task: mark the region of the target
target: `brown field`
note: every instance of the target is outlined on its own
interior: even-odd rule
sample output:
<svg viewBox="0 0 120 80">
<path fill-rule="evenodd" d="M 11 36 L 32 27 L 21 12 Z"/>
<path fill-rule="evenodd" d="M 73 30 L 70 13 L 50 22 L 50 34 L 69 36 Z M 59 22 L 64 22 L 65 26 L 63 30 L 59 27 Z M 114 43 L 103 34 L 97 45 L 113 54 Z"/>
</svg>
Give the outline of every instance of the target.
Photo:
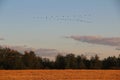
<svg viewBox="0 0 120 80">
<path fill-rule="evenodd" d="M 0 80 L 120 80 L 120 70 L 0 70 Z"/>
</svg>

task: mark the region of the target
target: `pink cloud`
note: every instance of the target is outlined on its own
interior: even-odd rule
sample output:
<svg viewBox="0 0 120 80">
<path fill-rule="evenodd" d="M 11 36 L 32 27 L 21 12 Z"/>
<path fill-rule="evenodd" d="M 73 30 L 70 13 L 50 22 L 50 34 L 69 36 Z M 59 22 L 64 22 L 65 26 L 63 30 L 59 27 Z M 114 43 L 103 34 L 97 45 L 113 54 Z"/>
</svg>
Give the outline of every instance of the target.
<svg viewBox="0 0 120 80">
<path fill-rule="evenodd" d="M 25 46 L 27 45 L 21 46 L 13 46 L 5 45 L 1 45 L 0 47 L 7 48 L 5 47 L 16 50 L 22 53 L 24 53 L 24 51 L 34 51 L 35 52 L 37 56 L 49 57 L 53 57 L 57 55 L 57 54 L 61 52 L 57 51 L 59 50 L 53 49 L 41 48 L 37 49 L 30 47 Z"/>
<path fill-rule="evenodd" d="M 120 47 L 119 47 L 117 48 L 116 49 L 116 50 L 120 50 Z"/>
<path fill-rule="evenodd" d="M 4 38 L 0 38 L 0 40 L 6 40 Z"/>
<path fill-rule="evenodd" d="M 120 46 L 120 37 L 108 37 L 94 36 L 68 36 L 65 38 L 70 38 L 74 40 L 88 43 L 102 45 L 115 46 Z"/>
</svg>

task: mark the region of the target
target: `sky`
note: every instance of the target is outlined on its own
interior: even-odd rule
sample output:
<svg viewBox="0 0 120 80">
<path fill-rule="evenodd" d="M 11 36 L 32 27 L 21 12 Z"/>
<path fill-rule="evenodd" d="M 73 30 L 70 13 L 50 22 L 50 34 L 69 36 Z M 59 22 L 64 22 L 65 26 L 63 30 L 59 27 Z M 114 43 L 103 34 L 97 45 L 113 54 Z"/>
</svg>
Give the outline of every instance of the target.
<svg viewBox="0 0 120 80">
<path fill-rule="evenodd" d="M 120 49 L 120 11 L 119 13 L 120 5 L 119 7 L 120 2 L 117 0 L 0 0 L 0 45 L 3 46 L 8 46 L 14 49 L 23 50 L 34 50 L 38 53 L 36 54 L 43 56 L 48 56 L 46 57 L 52 56 L 52 57 L 56 55 L 56 53 L 73 53 L 77 55 L 84 54 L 88 56 L 97 54 L 103 58 L 109 56 L 117 55 L 120 54 L 119 47 Z"/>
</svg>

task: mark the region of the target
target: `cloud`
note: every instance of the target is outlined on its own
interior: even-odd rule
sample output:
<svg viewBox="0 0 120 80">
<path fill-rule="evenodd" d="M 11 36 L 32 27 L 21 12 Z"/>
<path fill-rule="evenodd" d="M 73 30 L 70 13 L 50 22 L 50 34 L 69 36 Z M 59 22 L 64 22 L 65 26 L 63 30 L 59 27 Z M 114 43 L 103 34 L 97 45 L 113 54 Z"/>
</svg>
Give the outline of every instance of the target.
<svg viewBox="0 0 120 80">
<path fill-rule="evenodd" d="M 120 50 L 120 48 L 116 48 L 116 50 Z"/>
<path fill-rule="evenodd" d="M 37 56 L 48 57 L 49 58 L 54 57 L 59 53 L 61 53 L 57 50 L 55 49 L 51 49 L 41 48 L 37 49 L 30 47 L 25 46 L 27 45 L 21 46 L 11 46 L 5 45 L 1 45 L 1 47 L 5 48 L 5 47 L 16 50 L 22 53 L 24 53 L 24 51 L 34 51 Z"/>
<path fill-rule="evenodd" d="M 60 52 L 58 50 L 54 49 L 44 49 L 40 48 L 42 49 L 36 49 L 35 52 L 37 55 L 44 56 L 50 56 L 48 57 L 52 56 L 50 57 L 55 56 Z"/>
<path fill-rule="evenodd" d="M 6 40 L 4 38 L 0 38 L 0 40 Z"/>
<path fill-rule="evenodd" d="M 120 37 L 108 37 L 94 36 L 67 36 L 64 38 L 70 38 L 74 40 L 88 43 L 101 45 L 114 46 L 120 46 Z"/>
</svg>

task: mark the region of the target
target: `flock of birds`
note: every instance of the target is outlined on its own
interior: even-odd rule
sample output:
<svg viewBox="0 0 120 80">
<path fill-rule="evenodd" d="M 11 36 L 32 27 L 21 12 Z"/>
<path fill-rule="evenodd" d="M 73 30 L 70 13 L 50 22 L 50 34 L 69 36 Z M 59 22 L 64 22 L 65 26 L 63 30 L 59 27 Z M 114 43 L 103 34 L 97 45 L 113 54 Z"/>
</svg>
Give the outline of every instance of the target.
<svg viewBox="0 0 120 80">
<path fill-rule="evenodd" d="M 91 23 L 92 22 L 91 19 L 91 15 L 90 14 L 86 15 L 87 14 L 83 15 L 77 15 L 67 16 L 69 15 L 65 16 L 67 15 L 59 16 L 34 16 L 33 18 L 34 20 L 47 21 L 56 21 L 62 23 L 68 23 L 75 22 L 79 23 L 80 22 L 87 23 Z"/>
</svg>

